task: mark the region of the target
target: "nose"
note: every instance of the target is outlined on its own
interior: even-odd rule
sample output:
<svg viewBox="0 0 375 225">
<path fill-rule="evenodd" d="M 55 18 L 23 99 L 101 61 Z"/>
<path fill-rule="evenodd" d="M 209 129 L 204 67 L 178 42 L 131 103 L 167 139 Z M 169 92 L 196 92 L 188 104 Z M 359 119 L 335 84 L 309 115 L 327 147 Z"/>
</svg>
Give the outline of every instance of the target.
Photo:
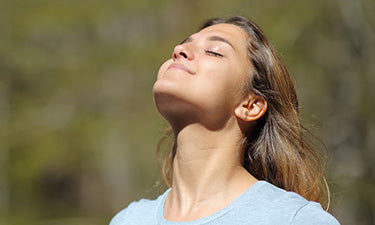
<svg viewBox="0 0 375 225">
<path fill-rule="evenodd" d="M 172 58 L 174 59 L 172 60 L 183 59 L 192 60 L 193 58 L 193 52 L 185 45 L 179 44 L 181 45 L 177 45 L 174 49 Z"/>
</svg>

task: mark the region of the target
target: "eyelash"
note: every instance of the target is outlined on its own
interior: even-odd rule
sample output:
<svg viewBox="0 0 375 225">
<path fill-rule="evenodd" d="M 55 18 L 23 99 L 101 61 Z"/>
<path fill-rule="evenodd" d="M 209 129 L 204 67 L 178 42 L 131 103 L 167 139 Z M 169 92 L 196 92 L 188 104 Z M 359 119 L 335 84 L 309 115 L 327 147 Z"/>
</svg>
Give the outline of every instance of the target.
<svg viewBox="0 0 375 225">
<path fill-rule="evenodd" d="M 206 48 L 205 53 L 216 56 L 217 57 L 223 57 L 223 55 L 219 53 L 209 50 L 207 50 Z"/>
</svg>

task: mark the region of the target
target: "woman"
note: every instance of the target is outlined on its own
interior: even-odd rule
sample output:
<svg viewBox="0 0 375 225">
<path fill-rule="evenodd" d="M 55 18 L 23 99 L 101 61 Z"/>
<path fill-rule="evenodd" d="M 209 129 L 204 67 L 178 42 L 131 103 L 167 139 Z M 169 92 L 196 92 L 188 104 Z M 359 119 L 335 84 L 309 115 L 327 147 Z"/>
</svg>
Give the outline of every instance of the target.
<svg viewBox="0 0 375 225">
<path fill-rule="evenodd" d="M 112 219 L 111 225 L 130 224 L 213 224 L 217 225 L 226 224 L 339 224 L 336 219 L 322 209 L 321 204 L 328 208 L 328 192 L 322 172 L 319 154 L 313 150 L 299 121 L 298 102 L 292 81 L 286 68 L 274 48 L 255 24 L 244 17 L 234 17 L 227 20 L 215 19 L 207 21 L 200 31 L 192 35 L 174 48 L 173 56 L 162 65 L 153 88 L 155 103 L 160 113 L 170 123 L 174 136 L 174 144 L 164 161 L 163 176 L 170 188 L 155 200 L 141 200 L 131 204 Z"/>
</svg>

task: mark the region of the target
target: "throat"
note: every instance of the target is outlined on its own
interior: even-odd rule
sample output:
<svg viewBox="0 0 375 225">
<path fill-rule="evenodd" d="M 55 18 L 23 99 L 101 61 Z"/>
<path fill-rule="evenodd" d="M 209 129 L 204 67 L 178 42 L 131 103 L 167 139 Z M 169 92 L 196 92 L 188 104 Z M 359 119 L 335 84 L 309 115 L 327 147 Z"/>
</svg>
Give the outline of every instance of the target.
<svg viewBox="0 0 375 225">
<path fill-rule="evenodd" d="M 172 221 L 188 221 L 195 220 L 209 216 L 218 212 L 228 206 L 239 197 L 257 181 L 243 166 L 243 149 L 241 143 L 241 131 L 228 125 L 227 129 L 215 131 L 208 130 L 201 126 L 196 126 L 192 125 L 184 128 L 180 132 L 176 134 L 176 153 L 173 163 L 173 173 L 172 188 L 167 197 L 165 202 L 163 214 L 165 219 Z"/>
<path fill-rule="evenodd" d="M 204 179 L 199 183 L 186 183 L 178 178 L 174 179 L 171 191 L 169 192 L 164 205 L 163 215 L 166 220 L 177 222 L 189 221 L 201 219 L 212 215 L 219 212 L 227 207 L 249 189 L 257 180 L 244 169 L 238 168 L 238 171 L 234 171 L 231 179 L 213 181 L 209 179 Z"/>
</svg>

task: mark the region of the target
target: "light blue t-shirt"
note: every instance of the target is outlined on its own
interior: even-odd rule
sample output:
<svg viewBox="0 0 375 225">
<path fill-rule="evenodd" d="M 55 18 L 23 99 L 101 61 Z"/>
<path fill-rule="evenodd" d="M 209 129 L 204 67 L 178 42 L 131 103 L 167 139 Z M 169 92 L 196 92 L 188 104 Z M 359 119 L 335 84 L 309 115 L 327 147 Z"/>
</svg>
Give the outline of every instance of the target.
<svg viewBox="0 0 375 225">
<path fill-rule="evenodd" d="M 308 201 L 299 195 L 293 192 L 288 192 L 273 185 L 265 181 L 258 181 L 238 198 L 225 208 L 214 214 L 197 220 L 185 222 L 173 222 L 166 220 L 163 216 L 163 209 L 166 197 L 168 193 L 171 189 L 169 189 L 155 200 L 150 200 L 142 199 L 139 201 L 131 203 L 128 207 L 119 212 L 111 221 L 109 225 L 251 225 L 269 225 L 273 224 L 282 225 L 286 224 L 301 225 L 339 225 L 339 222 L 330 214 L 324 211 L 319 203 Z"/>
</svg>

